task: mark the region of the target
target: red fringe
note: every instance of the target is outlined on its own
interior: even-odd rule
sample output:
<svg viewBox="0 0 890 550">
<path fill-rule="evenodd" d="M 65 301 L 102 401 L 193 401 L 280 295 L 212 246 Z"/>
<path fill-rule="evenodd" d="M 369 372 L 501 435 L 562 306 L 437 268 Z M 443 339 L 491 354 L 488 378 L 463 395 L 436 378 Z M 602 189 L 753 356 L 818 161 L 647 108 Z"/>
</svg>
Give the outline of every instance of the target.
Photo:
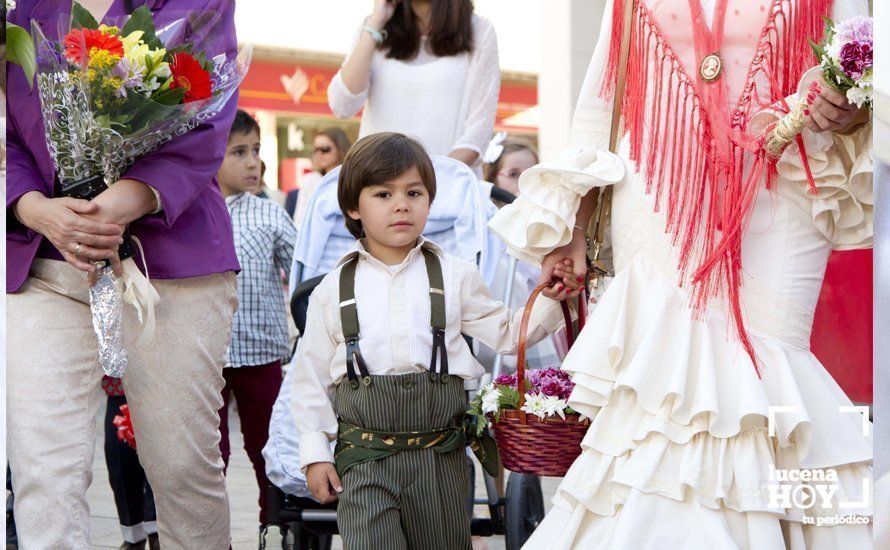
<svg viewBox="0 0 890 550">
<path fill-rule="evenodd" d="M 605 77 L 600 94 L 605 100 L 613 98 L 616 86 L 625 1 L 634 1 L 631 46 L 628 61 L 625 96 L 621 98 L 625 132 L 629 134 L 630 156 L 646 179 L 646 193 L 655 194 L 656 212 L 667 202 L 665 231 L 671 235 L 673 245 L 679 247 L 681 282 L 692 276 L 692 307 L 698 317 L 703 315 L 710 300 L 725 292 L 729 307 L 730 328 L 736 332 L 760 376 L 759 363 L 745 326 L 740 297 L 742 278 L 741 251 L 742 240 L 764 173 L 768 188 L 776 175 L 775 162 L 765 157 L 760 136 L 750 136 L 746 132 L 750 119 L 765 107 L 794 93 L 804 71 L 816 64 L 807 39 L 819 40 L 823 34 L 823 18 L 831 8 L 832 0 L 773 0 L 748 76 L 747 83 L 727 121 L 716 118 L 725 111 L 724 106 L 708 105 L 661 31 L 656 20 L 642 0 L 614 0 L 612 18 L 612 35 Z M 753 159 L 753 168 L 744 171 L 746 159 Z"/>
</svg>

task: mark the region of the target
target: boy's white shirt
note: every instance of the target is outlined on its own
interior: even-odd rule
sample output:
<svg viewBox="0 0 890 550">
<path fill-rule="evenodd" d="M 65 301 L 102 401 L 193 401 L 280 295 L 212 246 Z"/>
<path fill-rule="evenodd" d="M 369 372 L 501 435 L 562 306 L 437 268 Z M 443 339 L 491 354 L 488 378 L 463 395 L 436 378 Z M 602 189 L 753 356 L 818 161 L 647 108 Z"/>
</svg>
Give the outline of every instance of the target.
<svg viewBox="0 0 890 550">
<path fill-rule="evenodd" d="M 349 258 L 359 255 L 354 285 L 360 330 L 360 348 L 371 375 L 395 375 L 427 371 L 432 352 L 432 338 L 430 323 L 429 283 L 421 248 L 431 249 L 441 259 L 446 301 L 446 347 L 448 356 L 449 374 L 475 380 L 484 374 L 484 369 L 472 355 L 462 333 L 479 340 L 499 353 L 516 353 L 523 310 L 514 313 L 493 298 L 474 264 L 445 254 L 438 245 L 422 239 L 399 266 L 387 266 L 369 254 L 359 242 L 322 281 L 312 293 L 308 308 L 306 328 L 292 366 L 296 370 L 291 407 L 300 437 L 301 470 L 315 462 L 334 462 L 330 444 L 337 436 L 338 424 L 332 401 L 336 386 L 346 377 L 346 355 L 339 310 L 339 279 L 342 266 Z M 540 295 L 533 309 L 528 328 L 528 345 L 532 345 L 565 325 L 562 310 L 558 302 Z"/>
</svg>

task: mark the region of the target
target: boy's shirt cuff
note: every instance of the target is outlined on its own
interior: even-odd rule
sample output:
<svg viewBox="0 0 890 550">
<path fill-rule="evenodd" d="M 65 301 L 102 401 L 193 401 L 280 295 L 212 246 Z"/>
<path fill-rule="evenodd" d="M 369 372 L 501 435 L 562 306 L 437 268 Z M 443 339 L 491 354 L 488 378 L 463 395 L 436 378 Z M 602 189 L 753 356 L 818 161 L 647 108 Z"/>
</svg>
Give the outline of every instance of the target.
<svg viewBox="0 0 890 550">
<path fill-rule="evenodd" d="M 329 439 L 323 432 L 308 432 L 300 435 L 300 466 L 301 472 L 305 475 L 309 465 L 321 462 L 335 463 L 334 458 Z"/>
</svg>

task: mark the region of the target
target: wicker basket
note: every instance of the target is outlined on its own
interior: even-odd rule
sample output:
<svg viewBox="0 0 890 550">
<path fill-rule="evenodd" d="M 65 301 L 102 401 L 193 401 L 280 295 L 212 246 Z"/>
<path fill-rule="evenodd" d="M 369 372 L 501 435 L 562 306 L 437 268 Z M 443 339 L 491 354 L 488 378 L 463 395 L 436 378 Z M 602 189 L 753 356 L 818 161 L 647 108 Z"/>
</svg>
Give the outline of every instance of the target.
<svg viewBox="0 0 890 550">
<path fill-rule="evenodd" d="M 493 427 L 501 461 L 505 469 L 518 473 L 560 477 L 564 476 L 581 451 L 581 443 L 589 426 L 589 420 L 581 421 L 578 414 L 566 415 L 566 419 L 555 417 L 542 419 L 519 410 L 503 410 Z M 532 292 L 525 309 L 521 324 L 517 363 L 517 389 L 519 393 L 518 409 L 524 405 L 525 393 L 521 385 L 525 379 L 525 364 L 528 324 L 533 304 L 546 285 L 540 285 Z M 563 310 L 566 320 L 566 336 L 570 348 L 573 343 L 572 325 L 567 304 L 562 302 Z M 584 325 L 584 298 L 579 296 L 579 331 Z"/>
</svg>

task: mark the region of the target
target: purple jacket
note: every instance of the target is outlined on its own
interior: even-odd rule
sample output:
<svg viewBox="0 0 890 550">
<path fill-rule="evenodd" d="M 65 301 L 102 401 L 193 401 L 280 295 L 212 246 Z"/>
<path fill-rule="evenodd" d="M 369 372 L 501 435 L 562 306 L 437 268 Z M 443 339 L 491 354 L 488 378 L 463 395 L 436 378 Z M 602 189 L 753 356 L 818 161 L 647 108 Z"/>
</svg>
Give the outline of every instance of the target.
<svg viewBox="0 0 890 550">
<path fill-rule="evenodd" d="M 240 269 L 234 248 L 230 217 L 215 177 L 223 157 L 230 127 L 237 105 L 237 92 L 220 114 L 192 131 L 167 143 L 132 166 L 122 177 L 141 181 L 154 187 L 161 195 L 163 210 L 160 214 L 144 217 L 131 223 L 128 230 L 142 241 L 150 277 L 162 279 L 186 278 Z M 12 207 L 23 194 L 36 190 L 49 197 L 54 195 L 54 167 L 46 147 L 38 93 L 30 89 L 21 68 L 9 64 L 7 102 L 8 123 L 7 178 L 7 292 L 16 292 L 27 278 L 30 266 L 35 257 L 62 260 L 62 256 L 48 241 L 16 220 Z M 187 10 L 216 10 L 222 13 L 222 23 L 213 43 L 206 45 L 208 58 L 225 51 L 230 59 L 236 54 L 237 45 L 234 24 L 235 0 L 134 0 L 134 8 L 147 4 L 160 25 L 185 17 Z M 71 0 L 29 0 L 18 2 L 18 7 L 10 15 L 10 21 L 29 29 L 32 18 L 41 22 L 48 36 L 57 35 L 59 13 L 70 13 Z M 111 17 L 125 15 L 124 0 L 115 0 L 108 13 Z"/>
</svg>

